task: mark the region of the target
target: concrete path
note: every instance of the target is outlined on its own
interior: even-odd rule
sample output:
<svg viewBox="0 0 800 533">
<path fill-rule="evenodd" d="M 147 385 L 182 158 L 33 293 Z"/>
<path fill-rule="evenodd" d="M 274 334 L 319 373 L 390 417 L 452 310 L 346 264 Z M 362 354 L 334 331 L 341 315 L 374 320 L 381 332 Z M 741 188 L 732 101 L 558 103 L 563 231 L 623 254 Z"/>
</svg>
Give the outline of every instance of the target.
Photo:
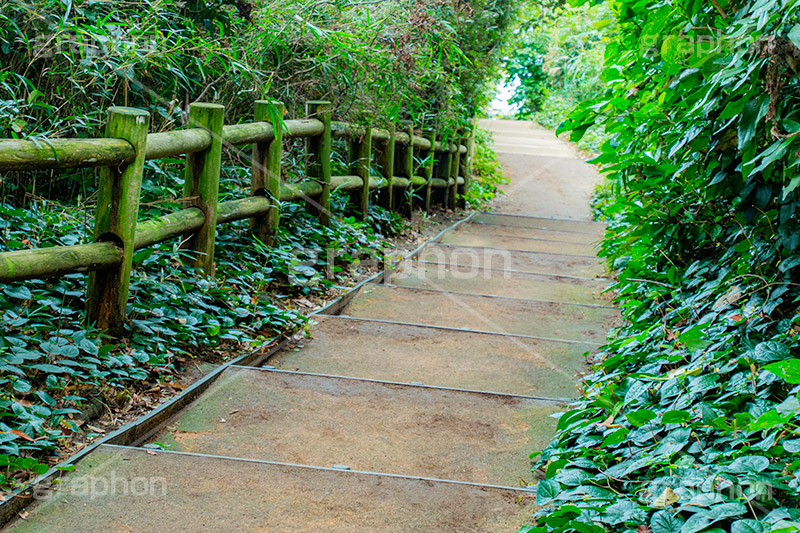
<svg viewBox="0 0 800 533">
<path fill-rule="evenodd" d="M 530 453 L 543 449 L 554 434 L 554 415 L 575 392 L 579 374 L 584 371 L 583 354 L 599 345 L 618 317 L 602 294 L 604 270 L 593 252 L 603 227 L 590 221 L 589 197 L 599 177 L 550 133 L 516 122 L 489 122 L 481 125 L 494 131 L 501 162 L 513 180 L 491 214 L 477 214 L 404 263 L 381 284 L 370 284 L 337 316 L 318 316 L 309 339 L 280 351 L 261 367 L 230 367 L 205 392 L 140 447 L 103 446 L 81 462 L 56 495 L 31 509 L 29 518 L 14 525 L 20 531 L 314 531 L 517 531 L 534 510 Z"/>
</svg>

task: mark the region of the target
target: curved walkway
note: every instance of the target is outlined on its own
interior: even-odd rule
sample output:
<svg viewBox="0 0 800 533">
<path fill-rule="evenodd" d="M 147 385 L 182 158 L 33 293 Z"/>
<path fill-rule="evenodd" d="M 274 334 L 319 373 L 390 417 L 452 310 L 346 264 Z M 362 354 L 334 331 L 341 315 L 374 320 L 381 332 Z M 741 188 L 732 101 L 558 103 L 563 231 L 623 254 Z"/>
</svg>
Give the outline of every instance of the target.
<svg viewBox="0 0 800 533">
<path fill-rule="evenodd" d="M 589 197 L 599 177 L 565 144 L 526 123 L 496 121 L 482 124 L 495 132 L 498 153 L 512 180 L 491 214 L 480 213 L 441 236 L 380 283 L 368 284 L 339 315 L 319 316 L 308 341 L 281 350 L 261 367 L 230 367 L 203 394 L 140 446 L 102 446 L 89 455 L 50 498 L 31 509 L 29 518 L 12 526 L 22 531 L 324 531 L 515 531 L 531 516 L 533 497 L 529 454 L 544 447 L 554 434 L 553 415 L 576 391 L 577 375 L 584 370 L 583 354 L 600 344 L 618 316 L 601 295 L 603 270 L 593 251 L 603 227 L 590 221 Z"/>
</svg>

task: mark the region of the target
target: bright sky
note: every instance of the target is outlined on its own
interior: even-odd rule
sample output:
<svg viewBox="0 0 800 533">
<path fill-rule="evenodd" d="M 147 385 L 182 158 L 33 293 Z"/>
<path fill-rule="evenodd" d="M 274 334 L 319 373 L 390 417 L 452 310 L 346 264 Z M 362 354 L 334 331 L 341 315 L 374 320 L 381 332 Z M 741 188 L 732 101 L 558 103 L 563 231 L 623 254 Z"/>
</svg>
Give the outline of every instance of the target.
<svg viewBox="0 0 800 533">
<path fill-rule="evenodd" d="M 509 103 L 508 101 L 513 94 L 515 88 L 519 82 L 515 79 L 511 85 L 507 86 L 504 85 L 505 80 L 501 81 L 498 86 L 494 100 L 490 103 L 487 112 L 489 116 L 513 116 L 517 106 Z"/>
</svg>

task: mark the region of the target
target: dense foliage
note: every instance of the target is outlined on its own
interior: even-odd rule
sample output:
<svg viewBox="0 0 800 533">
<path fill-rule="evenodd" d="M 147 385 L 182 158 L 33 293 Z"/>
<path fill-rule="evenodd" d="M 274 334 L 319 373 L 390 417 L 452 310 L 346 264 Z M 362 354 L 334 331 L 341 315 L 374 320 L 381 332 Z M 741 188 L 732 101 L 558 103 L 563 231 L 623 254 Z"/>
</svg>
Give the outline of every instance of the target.
<svg viewBox="0 0 800 533">
<path fill-rule="evenodd" d="M 618 38 L 607 45 L 603 75 L 607 89 L 578 108 L 565 125 L 576 140 L 592 125 L 601 124 L 612 138 L 596 159 L 616 188 L 598 206 L 610 221 L 602 251 L 618 274 L 614 287 L 626 322 L 595 359 L 595 372 L 586 378 L 583 398 L 559 419 L 559 436 L 542 454 L 538 465 L 547 477 L 538 486 L 537 502 L 547 506 L 527 531 L 581 532 L 630 531 L 660 533 L 797 531 L 800 527 L 800 358 L 800 315 L 797 302 L 800 298 L 800 175 L 800 114 L 797 69 L 800 52 L 799 4 L 796 0 L 696 1 L 613 0 L 610 4 L 621 28 Z"/>
<path fill-rule="evenodd" d="M 604 84 L 601 78 L 606 43 L 612 40 L 617 30 L 607 4 L 572 7 L 560 3 L 538 2 L 525 9 L 514 30 L 515 38 L 509 43 L 505 61 L 505 69 L 508 77 L 507 82 L 515 90 L 509 102 L 516 105 L 516 119 L 533 120 L 547 128 L 556 128 L 579 103 L 594 96 L 602 90 Z M 597 127 L 581 139 L 581 147 L 594 150 L 601 144 L 602 134 Z"/>
<path fill-rule="evenodd" d="M 228 123 L 250 115 L 255 98 L 273 97 L 286 102 L 290 116 L 301 116 L 306 99 L 332 99 L 339 119 L 376 119 L 380 122 L 409 117 L 419 122 L 438 120 L 438 127 L 454 127 L 474 115 L 487 98 L 485 88 L 497 63 L 495 51 L 512 16 L 512 0 L 393 0 L 378 2 L 272 0 L 207 2 L 198 0 L 149 2 L 141 0 L 116 2 L 33 0 L 4 2 L 0 7 L 0 112 L 2 137 L 39 135 L 96 134 L 108 105 L 132 105 L 153 111 L 157 129 L 167 129 L 180 122 L 189 101 L 219 101 L 228 106 Z"/>
<path fill-rule="evenodd" d="M 473 164 L 473 180 L 467 192 L 466 197 L 467 204 L 475 210 L 486 210 L 489 206 L 489 201 L 498 194 L 504 192 L 499 188 L 509 181 L 502 168 L 496 154 L 490 147 L 492 140 L 492 133 L 477 127 L 476 132 L 476 147 Z"/>
</svg>

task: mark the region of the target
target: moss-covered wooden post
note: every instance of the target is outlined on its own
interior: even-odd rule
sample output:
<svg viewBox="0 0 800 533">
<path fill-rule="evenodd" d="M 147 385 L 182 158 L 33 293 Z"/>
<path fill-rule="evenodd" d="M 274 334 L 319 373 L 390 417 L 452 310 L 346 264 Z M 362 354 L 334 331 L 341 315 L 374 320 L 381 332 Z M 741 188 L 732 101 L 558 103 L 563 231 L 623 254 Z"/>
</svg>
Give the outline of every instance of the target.
<svg viewBox="0 0 800 533">
<path fill-rule="evenodd" d="M 464 184 L 462 185 L 461 198 L 461 207 L 466 208 L 466 197 L 468 189 L 473 178 L 475 146 L 475 138 L 477 126 L 477 119 L 472 119 L 470 124 L 469 133 L 465 139 L 466 152 L 463 154 L 462 163 L 462 171 L 464 179 Z"/>
<path fill-rule="evenodd" d="M 453 179 L 453 183 L 449 189 L 449 195 L 448 204 L 451 209 L 455 210 L 457 206 L 458 178 L 460 167 L 460 163 L 461 157 L 459 152 L 460 146 L 460 140 L 458 136 L 456 136 L 453 151 L 451 153 L 450 178 Z"/>
<path fill-rule="evenodd" d="M 122 248 L 122 260 L 117 268 L 89 274 L 87 298 L 87 317 L 89 322 L 117 337 L 123 336 L 129 290 L 130 275 L 134 250 L 134 242 L 150 114 L 146 111 L 122 107 L 109 108 L 105 137 L 125 139 L 135 149 L 135 160 L 122 167 L 104 167 L 101 172 L 97 196 L 97 206 L 94 241 L 111 241 Z"/>
<path fill-rule="evenodd" d="M 394 174 L 395 146 L 396 138 L 395 126 L 393 122 L 388 129 L 389 137 L 383 146 L 377 151 L 376 162 L 378 163 L 382 175 L 386 181 L 386 189 L 385 194 L 381 194 L 383 206 L 391 211 L 395 209 L 395 196 L 393 182 Z"/>
<path fill-rule="evenodd" d="M 449 149 L 450 144 L 442 142 L 442 151 L 440 156 L 441 164 L 439 170 L 439 177 L 443 179 L 448 185 L 442 190 L 442 204 L 444 208 L 452 207 L 449 205 L 449 179 L 451 174 L 452 160 L 452 153 Z"/>
<path fill-rule="evenodd" d="M 218 198 L 222 148 L 222 129 L 224 121 L 224 106 L 210 103 L 192 103 L 189 110 L 189 126 L 206 129 L 211 135 L 211 144 L 205 151 L 187 154 L 186 163 L 184 193 L 186 205 L 201 208 L 205 217 L 204 225 L 188 239 L 185 247 L 195 252 L 194 266 L 202 269 L 208 276 L 213 276 L 215 267 L 214 257 Z"/>
<path fill-rule="evenodd" d="M 409 182 L 409 186 L 406 193 L 407 197 L 403 209 L 404 215 L 409 218 L 413 215 L 414 197 L 416 190 L 413 184 L 414 170 L 414 126 L 412 121 L 405 120 L 401 121 L 402 127 L 408 138 L 408 145 L 403 149 L 399 163 L 402 176 L 408 178 Z"/>
<path fill-rule="evenodd" d="M 426 179 L 426 183 L 424 197 L 424 211 L 429 212 L 430 210 L 432 193 L 432 180 L 434 176 L 434 167 L 436 159 L 436 152 L 435 148 L 436 138 L 436 131 L 432 129 L 426 130 L 426 136 L 431 145 L 429 150 L 426 153 L 426 160 L 424 168 L 424 178 Z"/>
<path fill-rule="evenodd" d="M 469 136 L 464 136 L 460 141 L 460 145 L 466 148 L 465 152 L 461 155 L 459 146 L 459 173 L 463 176 L 464 183 L 458 187 L 458 196 L 457 203 L 458 207 L 463 209 L 466 208 L 466 193 L 468 185 L 469 175 L 468 165 L 469 143 Z"/>
<path fill-rule="evenodd" d="M 372 150 L 372 128 L 367 126 L 363 136 L 355 139 L 355 149 L 353 165 L 353 171 L 362 181 L 362 187 L 359 193 L 359 207 L 363 221 L 368 217 L 370 191 L 369 187 Z"/>
<path fill-rule="evenodd" d="M 252 218 L 252 225 L 253 233 L 263 242 L 268 245 L 272 245 L 279 226 L 280 216 L 280 197 L 282 146 L 283 136 L 282 117 L 285 109 L 283 103 L 276 101 L 255 101 L 254 120 L 258 122 L 269 122 L 273 125 L 274 136 L 271 141 L 253 143 L 252 157 L 251 194 L 256 195 L 268 195 L 272 202 L 271 209 L 266 215 Z"/>
<path fill-rule="evenodd" d="M 307 173 L 309 177 L 319 179 L 322 186 L 322 192 L 316 205 L 308 203 L 310 210 L 316 214 L 322 224 L 328 225 L 330 221 L 331 142 L 331 101 L 307 101 L 306 106 L 306 113 L 309 118 L 314 118 L 322 122 L 324 126 L 323 132 L 319 135 L 306 138 L 306 148 L 308 160 L 307 165 Z"/>
</svg>

